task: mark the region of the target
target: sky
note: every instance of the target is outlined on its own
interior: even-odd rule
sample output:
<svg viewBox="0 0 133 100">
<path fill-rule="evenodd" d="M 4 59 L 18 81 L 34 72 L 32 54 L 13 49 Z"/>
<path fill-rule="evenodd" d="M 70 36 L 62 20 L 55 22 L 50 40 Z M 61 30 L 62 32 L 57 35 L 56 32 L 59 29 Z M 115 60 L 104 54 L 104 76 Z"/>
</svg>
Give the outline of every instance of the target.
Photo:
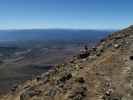
<svg viewBox="0 0 133 100">
<path fill-rule="evenodd" d="M 57 29 L 55 28 L 64 29 L 120 29 L 128 26 L 132 24 L 133 24 L 133 0 L 0 0 L 0 29 L 35 29 L 33 28 L 42 29 L 50 29 L 52 28 Z"/>
</svg>

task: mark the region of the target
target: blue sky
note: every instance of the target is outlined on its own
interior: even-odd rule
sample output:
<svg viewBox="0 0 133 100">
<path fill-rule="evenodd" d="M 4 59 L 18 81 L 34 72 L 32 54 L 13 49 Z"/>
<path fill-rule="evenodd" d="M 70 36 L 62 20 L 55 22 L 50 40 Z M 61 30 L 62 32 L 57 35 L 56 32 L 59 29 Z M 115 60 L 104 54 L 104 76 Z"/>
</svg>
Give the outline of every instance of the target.
<svg viewBox="0 0 133 100">
<path fill-rule="evenodd" d="M 43 28 L 58 28 L 85 29 L 118 29 L 126 27 L 132 24 L 133 24 L 133 0 L 0 0 L 0 29 L 22 29 Z"/>
</svg>

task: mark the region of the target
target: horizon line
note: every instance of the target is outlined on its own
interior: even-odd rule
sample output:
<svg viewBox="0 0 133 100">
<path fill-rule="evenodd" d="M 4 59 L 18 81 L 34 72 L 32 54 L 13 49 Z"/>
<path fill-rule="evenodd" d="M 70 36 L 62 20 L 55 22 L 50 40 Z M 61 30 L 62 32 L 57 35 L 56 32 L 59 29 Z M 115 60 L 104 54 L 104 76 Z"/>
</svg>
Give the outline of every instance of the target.
<svg viewBox="0 0 133 100">
<path fill-rule="evenodd" d="M 112 28 L 108 29 L 106 29 L 96 28 L 98 29 L 94 28 L 8 28 L 6 29 L 0 29 L 0 31 L 11 31 L 24 30 L 102 30 L 100 31 L 105 30 L 111 30 L 109 31 L 114 30 L 120 30 L 122 28 L 116 29 L 110 29 Z"/>
</svg>

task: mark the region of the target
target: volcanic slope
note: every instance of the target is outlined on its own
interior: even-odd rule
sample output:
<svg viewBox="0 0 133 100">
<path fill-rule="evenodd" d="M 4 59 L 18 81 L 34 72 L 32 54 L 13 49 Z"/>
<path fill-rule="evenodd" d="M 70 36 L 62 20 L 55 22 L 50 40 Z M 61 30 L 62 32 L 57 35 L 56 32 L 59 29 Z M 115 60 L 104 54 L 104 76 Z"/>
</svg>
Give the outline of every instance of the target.
<svg viewBox="0 0 133 100">
<path fill-rule="evenodd" d="M 100 43 L 95 47 L 87 51 L 82 52 L 82 53 L 77 56 L 73 57 L 71 60 L 64 64 L 58 65 L 54 68 L 48 72 L 36 77 L 36 79 L 30 80 L 29 79 L 26 83 L 16 86 L 15 86 L 11 89 L 12 91 L 8 94 L 4 96 L 2 96 L 0 100 L 133 100 L 133 26 L 131 26 L 127 28 L 117 32 L 113 33 L 106 38 L 100 41 Z"/>
</svg>

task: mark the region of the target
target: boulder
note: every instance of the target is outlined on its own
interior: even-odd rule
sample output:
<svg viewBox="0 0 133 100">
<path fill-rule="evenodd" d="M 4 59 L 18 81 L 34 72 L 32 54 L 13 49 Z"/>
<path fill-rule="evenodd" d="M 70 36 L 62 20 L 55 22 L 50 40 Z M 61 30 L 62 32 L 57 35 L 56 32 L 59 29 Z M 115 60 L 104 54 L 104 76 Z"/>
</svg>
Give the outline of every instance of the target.
<svg viewBox="0 0 133 100">
<path fill-rule="evenodd" d="M 49 96 L 55 96 L 57 92 L 56 88 L 52 88 L 50 89 L 49 89 L 46 95 Z"/>
<path fill-rule="evenodd" d="M 75 81 L 81 83 L 85 83 L 85 81 L 83 77 L 77 77 Z"/>
<path fill-rule="evenodd" d="M 12 92 L 15 92 L 18 87 L 18 84 L 14 84 L 11 89 Z"/>
<path fill-rule="evenodd" d="M 133 56 L 130 56 L 129 59 L 132 60 L 133 60 Z"/>
<path fill-rule="evenodd" d="M 20 95 L 20 100 L 30 100 L 28 99 L 34 96 L 38 96 L 42 93 L 41 92 L 40 90 L 28 90 L 26 91 Z"/>
<path fill-rule="evenodd" d="M 36 78 L 36 81 L 40 81 L 41 80 L 41 76 L 38 75 Z"/>
<path fill-rule="evenodd" d="M 85 51 L 81 52 L 78 56 L 79 59 L 83 59 L 88 57 L 90 54 L 88 51 Z"/>
<path fill-rule="evenodd" d="M 64 73 L 64 74 L 59 80 L 59 81 L 64 82 L 67 80 L 70 80 L 68 79 L 72 78 L 72 74 L 70 73 Z"/>
</svg>

